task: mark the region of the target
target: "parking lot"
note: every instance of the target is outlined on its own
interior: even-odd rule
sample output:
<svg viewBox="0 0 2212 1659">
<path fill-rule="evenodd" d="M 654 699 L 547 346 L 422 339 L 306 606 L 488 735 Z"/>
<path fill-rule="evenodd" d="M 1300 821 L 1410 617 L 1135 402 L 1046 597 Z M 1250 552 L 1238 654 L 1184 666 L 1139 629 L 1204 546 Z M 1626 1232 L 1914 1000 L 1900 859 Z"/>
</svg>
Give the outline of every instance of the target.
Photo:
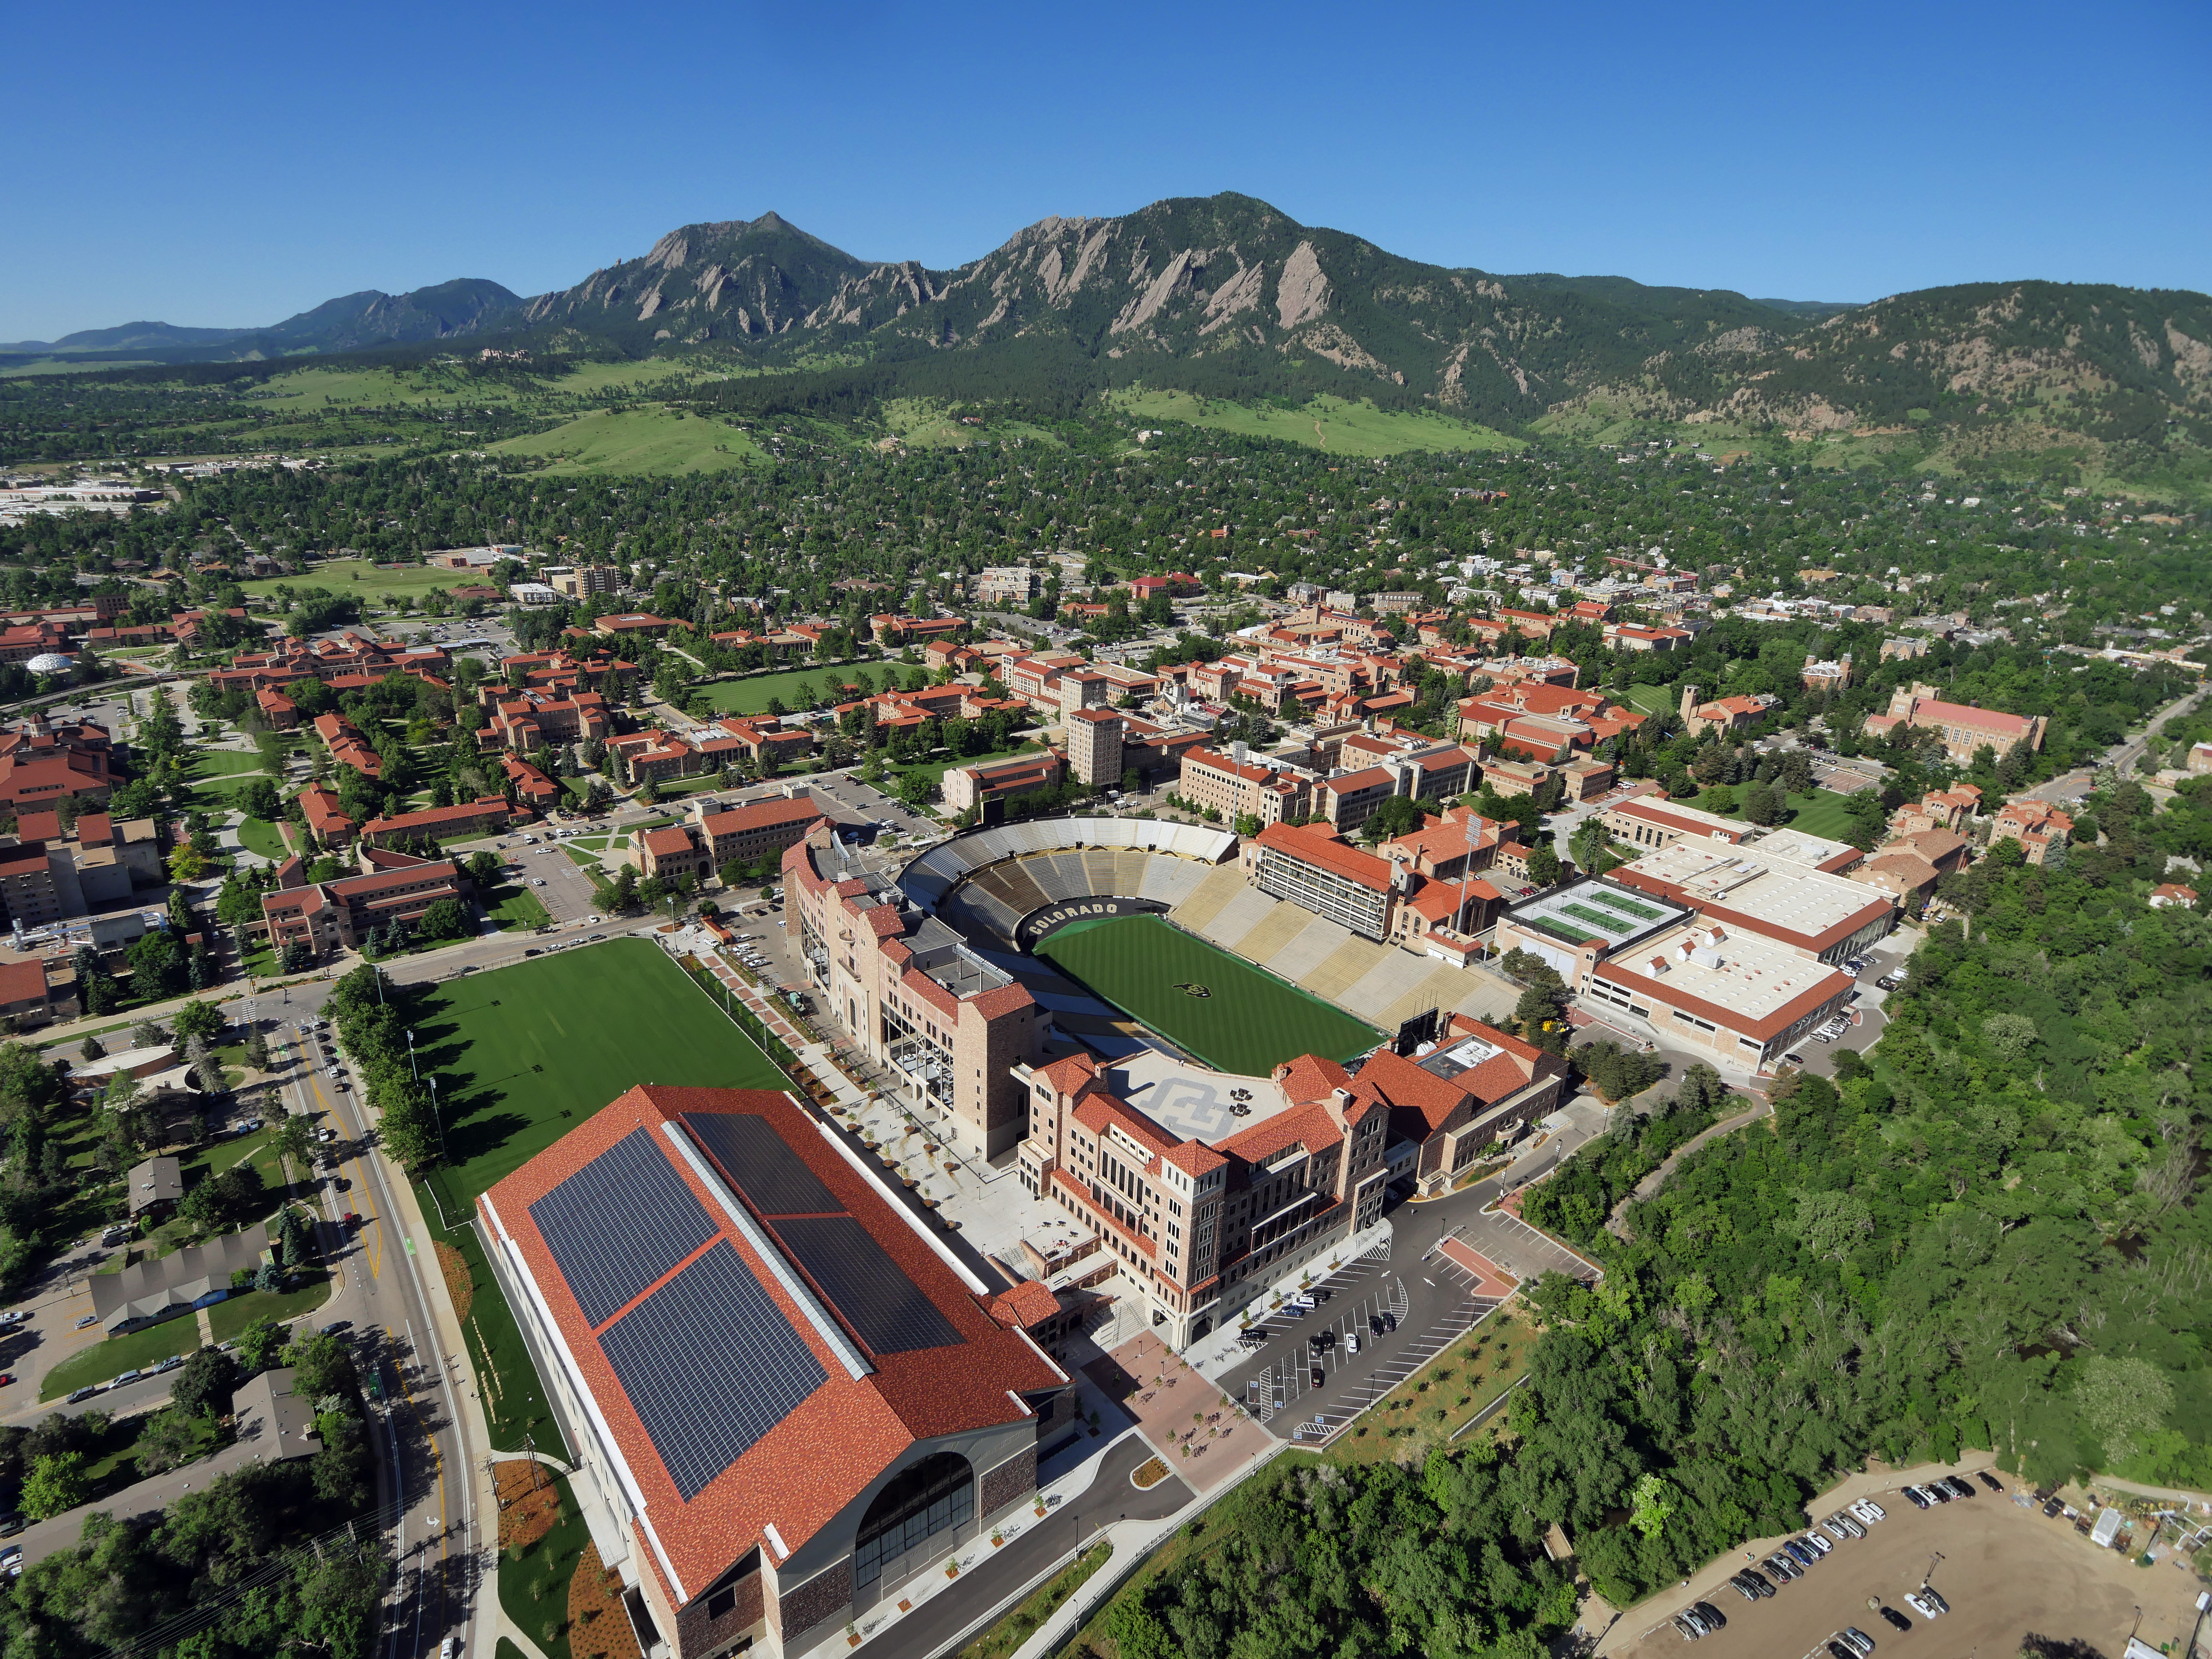
<svg viewBox="0 0 2212 1659">
<path fill-rule="evenodd" d="M 1976 1485 L 1979 1496 L 1921 1511 L 1897 1492 L 1858 1480 L 1849 1490 L 1869 1491 L 1887 1517 L 1866 1528 L 1867 1537 L 1843 1541 L 1796 1581 L 1777 1582 L 1773 1597 L 1747 1602 L 1725 1579 L 1747 1564 L 1740 1551 L 1700 1571 L 1687 1592 L 1669 1592 L 1630 1611 L 1600 1644 L 1599 1652 L 1648 1659 L 1680 1655 L 1691 1644 L 1670 1621 L 1677 1608 L 1695 1595 L 1723 1613 L 1728 1626 L 1694 1642 L 1698 1659 L 1830 1659 L 1824 1644 L 1848 1625 L 1867 1634 L 1878 1648 L 1929 1659 L 2015 1654 L 2031 1635 L 2057 1645 L 2078 1641 L 2103 1654 L 2119 1654 L 2142 1607 L 2141 1636 L 2153 1645 L 2188 1632 L 2196 1581 L 2167 1564 L 2143 1570 L 2112 1551 L 2094 1547 L 2071 1525 Z M 1951 1607 L 1930 1622 L 1903 1600 L 1924 1583 L 1935 1585 Z M 1896 1630 L 1881 1618 L 1882 1606 L 1911 1620 L 1910 1632 Z M 1844 1506 L 1839 1494 L 1815 1502 L 1820 1516 Z M 1763 1559 L 1780 1544 L 1778 1538 L 1747 1545 Z"/>
<path fill-rule="evenodd" d="M 1312 1441 L 1323 1439 L 1403 1381 L 1498 1304 L 1466 1267 L 1440 1258 L 1401 1271 L 1379 1250 L 1332 1275 L 1315 1293 L 1328 1295 L 1311 1313 L 1294 1313 L 1287 1304 L 1255 1323 L 1269 1334 L 1249 1360 L 1231 1370 L 1222 1379 L 1222 1389 L 1282 1439 Z"/>
<path fill-rule="evenodd" d="M 536 844 L 529 844 L 522 835 L 507 837 L 501 843 L 493 843 L 503 859 L 518 868 L 511 878 L 523 886 L 541 902 L 556 924 L 584 919 L 595 909 L 595 890 L 587 874 L 562 851 L 561 843 L 541 830 L 533 832 Z"/>
</svg>

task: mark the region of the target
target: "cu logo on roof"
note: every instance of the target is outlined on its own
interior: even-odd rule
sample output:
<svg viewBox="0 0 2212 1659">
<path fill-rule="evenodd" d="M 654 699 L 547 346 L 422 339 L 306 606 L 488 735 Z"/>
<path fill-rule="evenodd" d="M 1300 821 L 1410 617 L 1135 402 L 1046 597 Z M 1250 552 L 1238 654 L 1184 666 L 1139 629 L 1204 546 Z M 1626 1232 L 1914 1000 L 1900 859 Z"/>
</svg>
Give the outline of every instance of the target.
<svg viewBox="0 0 2212 1659">
<path fill-rule="evenodd" d="M 1194 998 L 1206 999 L 1211 997 L 1210 988 L 1201 983 L 1193 982 L 1176 983 L 1172 988 Z"/>
</svg>

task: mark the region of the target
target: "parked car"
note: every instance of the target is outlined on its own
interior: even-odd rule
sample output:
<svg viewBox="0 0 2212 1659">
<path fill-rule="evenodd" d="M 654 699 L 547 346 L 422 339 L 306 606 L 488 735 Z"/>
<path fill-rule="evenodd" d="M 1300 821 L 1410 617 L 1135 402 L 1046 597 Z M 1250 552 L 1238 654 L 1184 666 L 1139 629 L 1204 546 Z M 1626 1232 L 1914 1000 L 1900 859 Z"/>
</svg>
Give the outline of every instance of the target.
<svg viewBox="0 0 2212 1659">
<path fill-rule="evenodd" d="M 1686 1640 L 1695 1642 L 1701 1638 L 1705 1632 L 1701 1626 L 1686 1615 L 1677 1615 L 1671 1622 Z"/>
<path fill-rule="evenodd" d="M 152 1369 L 152 1375 L 162 1375 L 179 1368 L 185 1363 L 182 1355 L 173 1355 L 165 1358 Z"/>
<path fill-rule="evenodd" d="M 1310 1386 L 1317 1390 L 1325 1386 L 1326 1376 L 1324 1369 L 1317 1364 L 1310 1368 Z"/>
<path fill-rule="evenodd" d="M 1854 1626 L 1846 1626 L 1838 1633 L 1841 1638 L 1863 1657 L 1873 1653 L 1875 1644 L 1868 1634 Z"/>
<path fill-rule="evenodd" d="M 1782 1548 L 1786 1553 L 1802 1566 L 1808 1567 L 1819 1562 L 1820 1554 L 1808 1545 L 1796 1539 L 1784 1540 Z"/>
<path fill-rule="evenodd" d="M 1909 1486 L 1902 1489 L 1903 1495 L 1918 1509 L 1924 1510 L 1931 1507 L 1934 1500 L 1917 1486 Z"/>
<path fill-rule="evenodd" d="M 74 1323 L 73 1329 L 82 1330 L 96 1323 L 99 1316 L 95 1314 L 89 1313 L 77 1319 Z"/>
<path fill-rule="evenodd" d="M 1887 992 L 1895 991 L 1902 981 L 1896 975 L 1885 975 L 1878 978 L 1875 982 L 1878 988 Z"/>
<path fill-rule="evenodd" d="M 1728 1622 L 1724 1615 L 1709 1601 L 1701 1600 L 1692 1604 L 1692 1609 L 1702 1616 L 1714 1629 L 1725 1628 Z"/>
<path fill-rule="evenodd" d="M 1879 1504 L 1870 1498 L 1863 1498 L 1850 1506 L 1852 1513 L 1863 1522 L 1870 1523 L 1878 1522 L 1886 1519 L 1886 1512 Z"/>
<path fill-rule="evenodd" d="M 1742 1572 L 1732 1576 L 1729 1581 L 1731 1587 L 1735 1589 L 1742 1598 L 1747 1601 L 1756 1601 L 1759 1597 L 1758 1590 L 1754 1589 Z"/>
<path fill-rule="evenodd" d="M 2002 1494 L 2005 1489 L 2002 1482 L 1990 1471 L 1985 1469 L 1978 1473 L 1978 1477 L 1991 1492 Z"/>
<path fill-rule="evenodd" d="M 1933 1602 L 1920 1592 L 1908 1592 L 1902 1598 L 1907 1605 L 1931 1623 L 1938 1616 L 1938 1612 Z"/>
<path fill-rule="evenodd" d="M 1823 1557 L 1833 1550 L 1833 1543 L 1816 1531 L 1809 1531 L 1803 1535 L 1805 1542 Z"/>
<path fill-rule="evenodd" d="M 1361 1350 L 1362 1340 L 1357 1331 L 1347 1333 L 1346 1340 L 1346 1350 L 1348 1354 L 1356 1356 Z"/>
<path fill-rule="evenodd" d="M 112 1388 L 118 1388 L 142 1380 L 145 1374 L 142 1370 L 133 1368 L 121 1372 L 112 1379 L 109 1386 Z"/>
<path fill-rule="evenodd" d="M 1830 1518 L 1831 1524 L 1838 1528 L 1847 1536 L 1854 1539 L 1863 1538 L 1866 1534 L 1863 1528 L 1860 1526 L 1853 1517 L 1845 1513 L 1839 1512 Z"/>
<path fill-rule="evenodd" d="M 2042 1506 L 2042 1513 L 2046 1518 L 2054 1517 L 2059 1515 L 2065 1506 L 2062 1498 L 2055 1496 L 2048 1499 Z"/>
<path fill-rule="evenodd" d="M 1970 1499 L 1978 1496 L 1973 1486 L 1959 1475 L 1950 1475 L 1942 1478 L 1938 1483 L 1940 1488 L 1949 1491 L 1954 1497 L 1966 1499 Z"/>
<path fill-rule="evenodd" d="M 65 1404 L 75 1404 L 96 1396 L 104 1391 L 105 1384 L 94 1384 L 78 1389 L 65 1397 Z"/>
<path fill-rule="evenodd" d="M 1912 1627 L 1911 1620 L 1903 1614 L 1885 1604 L 1877 1608 L 1879 1616 L 1893 1628 L 1902 1631 L 1910 1631 Z"/>
<path fill-rule="evenodd" d="M 1763 1565 L 1769 1572 L 1786 1582 L 1795 1580 L 1803 1576 L 1804 1567 L 1785 1554 L 1778 1553 L 1766 1558 Z"/>
</svg>

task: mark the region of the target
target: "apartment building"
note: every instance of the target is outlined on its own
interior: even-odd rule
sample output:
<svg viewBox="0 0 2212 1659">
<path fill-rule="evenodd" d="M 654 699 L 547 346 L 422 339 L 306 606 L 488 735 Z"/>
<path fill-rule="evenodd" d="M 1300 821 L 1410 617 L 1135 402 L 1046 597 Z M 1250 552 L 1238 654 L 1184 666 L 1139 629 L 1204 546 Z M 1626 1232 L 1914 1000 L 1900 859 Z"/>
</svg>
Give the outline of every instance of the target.
<svg viewBox="0 0 2212 1659">
<path fill-rule="evenodd" d="M 1228 756 L 1209 748 L 1193 748 L 1182 756 L 1176 794 L 1199 810 L 1214 810 L 1226 823 L 1244 817 L 1255 817 L 1263 827 L 1309 813 L 1312 777 L 1303 769 L 1249 762 L 1243 744 L 1237 743 Z"/>
<path fill-rule="evenodd" d="M 1025 566 L 984 568 L 976 577 L 975 599 L 978 606 L 1025 605 L 1040 596 L 1043 589 L 1041 573 Z"/>
<path fill-rule="evenodd" d="M 905 1099 L 939 1117 L 942 1131 L 965 1151 L 990 1158 L 1002 1155 L 1019 1139 L 1026 1121 L 1024 1095 L 1011 1068 L 1041 1060 L 1048 1012 L 1011 975 L 979 956 L 951 928 L 914 907 L 890 878 L 849 866 L 833 827 L 824 820 L 784 852 L 781 867 L 791 935 L 802 951 L 809 985 L 854 1041 L 896 1074 Z"/>
<path fill-rule="evenodd" d="M 1664 848 L 1688 837 L 1733 844 L 1750 839 L 1758 830 L 1746 820 L 1725 817 L 1688 805 L 1643 795 L 1612 805 L 1600 815 L 1600 822 L 1616 841 L 1642 849 Z"/>
<path fill-rule="evenodd" d="M 1702 688 L 1688 684 L 1683 690 L 1679 711 L 1686 730 L 1691 737 L 1701 737 L 1710 731 L 1726 734 L 1748 730 L 1763 723 L 1779 705 L 1779 699 L 1766 692 L 1707 701 L 1702 699 Z"/>
<path fill-rule="evenodd" d="M 1152 1327 L 1170 1347 L 1182 1348 L 1219 1328 L 1270 1285 L 1380 1218 L 1389 1174 L 1385 1161 L 1391 1113 L 1382 1100 L 1361 1097 L 1341 1066 L 1310 1055 L 1285 1064 L 1268 1078 L 1225 1077 L 1146 1048 L 1109 1065 L 1084 1054 L 1014 1068 L 1024 1116 L 1017 1163 L 1024 1188 L 1063 1210 L 1102 1241 L 1118 1263 L 1117 1285 L 1152 1314 Z"/>
<path fill-rule="evenodd" d="M 1075 781 L 1097 787 L 1118 787 L 1122 778 L 1124 738 L 1128 725 L 1122 715 L 1103 708 L 1086 708 L 1070 712 L 1066 725 L 1067 765 Z"/>
<path fill-rule="evenodd" d="M 344 812 L 338 793 L 321 783 L 309 783 L 296 798 L 310 834 L 319 845 L 326 848 L 334 848 L 352 843 L 359 831 L 356 821 Z"/>
<path fill-rule="evenodd" d="M 103 806 L 119 779 L 112 765 L 109 733 L 94 723 L 56 724 L 39 714 L 0 732 L 0 808 L 16 811 L 52 810 L 66 799 L 80 808 Z"/>
<path fill-rule="evenodd" d="M 1364 1061 L 1352 1088 L 1357 1097 L 1382 1103 L 1390 1112 L 1389 1167 L 1394 1179 L 1407 1175 L 1418 1196 L 1441 1193 L 1476 1159 L 1496 1146 L 1515 1140 L 1566 1098 L 1571 1071 L 1565 1060 L 1456 1012 L 1449 1017 L 1435 1041 L 1409 1058 L 1382 1048 Z"/>
<path fill-rule="evenodd" d="M 2019 842 L 2028 865 L 2055 868 L 2063 864 L 2073 824 L 2072 817 L 2050 803 L 2038 800 L 2021 800 L 2006 803 L 1992 817 L 1990 831 L 1992 840 L 2010 837 Z"/>
<path fill-rule="evenodd" d="M 605 739 L 614 732 L 613 716 L 603 696 L 596 690 L 575 690 L 564 694 L 548 690 L 526 689 L 519 691 L 493 693 L 489 718 L 477 733 L 478 746 L 524 755 L 541 746 Z"/>
<path fill-rule="evenodd" d="M 607 563 L 570 567 L 549 567 L 541 573 L 541 580 L 561 597 L 574 604 L 590 598 L 617 592 L 623 586 L 621 568 Z"/>
</svg>

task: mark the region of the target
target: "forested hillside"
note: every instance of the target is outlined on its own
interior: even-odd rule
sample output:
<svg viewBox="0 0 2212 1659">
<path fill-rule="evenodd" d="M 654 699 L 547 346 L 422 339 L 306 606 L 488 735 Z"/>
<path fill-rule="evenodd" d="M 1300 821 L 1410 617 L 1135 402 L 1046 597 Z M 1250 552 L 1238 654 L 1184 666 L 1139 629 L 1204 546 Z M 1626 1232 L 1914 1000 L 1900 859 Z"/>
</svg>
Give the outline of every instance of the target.
<svg viewBox="0 0 2212 1659">
<path fill-rule="evenodd" d="M 1552 1325 L 1512 1413 L 1543 1514 L 1576 1529 L 1583 1560 L 1607 1595 L 1639 1594 L 1726 1548 L 1869 1454 L 1903 1462 L 1983 1446 L 2039 1484 L 2098 1468 L 2160 1483 L 2212 1489 L 2212 1382 L 2203 1339 L 2212 1316 L 2212 1231 L 2198 1194 L 2211 1096 L 2198 1076 L 2212 1023 L 2212 922 L 2193 911 L 2144 905 L 2170 854 L 2212 855 L 2212 789 L 2191 785 L 2165 811 L 2130 784 L 2094 799 L 2065 869 L 2033 869 L 2006 846 L 1942 890 L 1967 918 L 1932 930 L 1869 1063 L 1842 1054 L 1836 1082 L 1809 1076 L 1776 1091 L 1776 1117 L 1717 1140 L 1684 1162 L 1656 1197 L 1627 1206 L 1616 1237 L 1603 1222 L 1650 1167 L 1658 1124 L 1632 1126 L 1597 1144 L 1530 1195 L 1527 1213 L 1597 1254 L 1607 1270 L 1598 1293 L 1548 1282 L 1536 1297 Z M 1665 1526 L 1649 1534 L 1613 1518 L 1647 1475 L 1657 1475 L 1680 1500 Z"/>
</svg>

